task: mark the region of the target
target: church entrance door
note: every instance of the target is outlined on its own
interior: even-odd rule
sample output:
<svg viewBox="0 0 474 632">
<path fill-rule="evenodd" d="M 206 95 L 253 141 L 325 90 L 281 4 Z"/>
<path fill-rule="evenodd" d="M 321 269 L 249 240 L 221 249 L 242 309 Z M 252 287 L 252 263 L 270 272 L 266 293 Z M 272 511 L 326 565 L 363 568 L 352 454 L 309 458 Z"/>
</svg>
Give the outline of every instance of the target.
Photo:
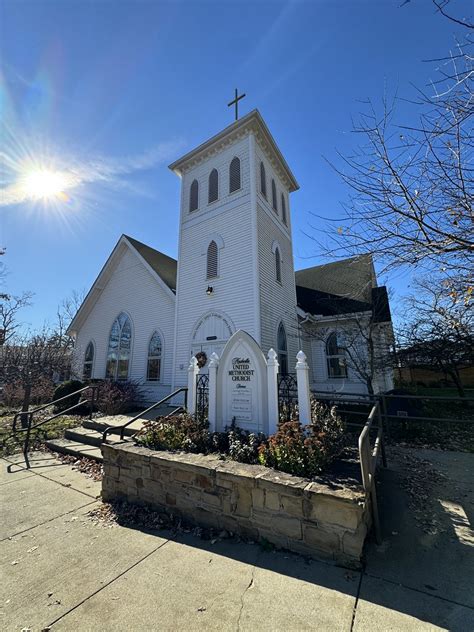
<svg viewBox="0 0 474 632">
<path fill-rule="evenodd" d="M 208 373 L 208 365 L 211 354 L 215 352 L 220 356 L 227 341 L 236 330 L 227 315 L 216 312 L 206 313 L 199 321 L 194 328 L 191 346 L 191 354 L 195 356 L 202 351 L 206 357 L 206 362 L 205 366 L 201 368 L 200 373 Z"/>
</svg>

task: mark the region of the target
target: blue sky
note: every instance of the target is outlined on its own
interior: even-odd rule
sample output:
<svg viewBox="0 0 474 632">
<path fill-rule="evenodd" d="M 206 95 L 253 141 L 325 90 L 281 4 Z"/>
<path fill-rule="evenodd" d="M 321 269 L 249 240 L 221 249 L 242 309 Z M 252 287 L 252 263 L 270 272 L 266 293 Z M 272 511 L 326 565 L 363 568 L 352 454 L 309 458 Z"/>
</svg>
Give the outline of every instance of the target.
<svg viewBox="0 0 474 632">
<path fill-rule="evenodd" d="M 351 121 L 362 108 L 361 101 L 369 97 L 379 103 L 385 92 L 409 98 L 413 93 L 412 83 L 425 88 L 436 67 L 421 60 L 443 57 L 452 47 L 459 27 L 437 15 L 430 0 L 412 0 L 400 8 L 401 0 L 323 0 L 281 2 L 181 1 L 168 2 L 3 0 L 0 7 L 0 102 L 2 122 L 2 150 L 0 206 L 0 246 L 6 247 L 7 289 L 13 294 L 28 290 L 35 292 L 34 307 L 24 311 L 23 319 L 34 327 L 53 319 L 58 303 L 74 290 L 88 289 L 121 234 L 127 233 L 172 256 L 177 256 L 179 179 L 167 169 L 168 164 L 233 121 L 233 112 L 226 106 L 236 86 L 248 95 L 241 103 L 241 115 L 258 107 L 301 186 L 291 201 L 296 269 L 323 262 L 314 242 L 304 233 L 320 234 L 321 228 L 312 213 L 336 218 L 349 192 L 324 159 L 336 160 L 336 149 L 349 154 L 358 140 L 351 132 Z M 72 174 L 77 185 L 68 190 L 68 197 L 47 205 L 10 194 L 25 164 L 45 164 Z M 399 273 L 383 279 L 394 290 L 395 304 L 406 291 L 409 275 Z M 458 14 L 468 10 L 468 2 L 453 0 L 450 7 Z M 409 106 L 400 101 L 397 116 L 402 120 L 410 115 Z"/>
</svg>

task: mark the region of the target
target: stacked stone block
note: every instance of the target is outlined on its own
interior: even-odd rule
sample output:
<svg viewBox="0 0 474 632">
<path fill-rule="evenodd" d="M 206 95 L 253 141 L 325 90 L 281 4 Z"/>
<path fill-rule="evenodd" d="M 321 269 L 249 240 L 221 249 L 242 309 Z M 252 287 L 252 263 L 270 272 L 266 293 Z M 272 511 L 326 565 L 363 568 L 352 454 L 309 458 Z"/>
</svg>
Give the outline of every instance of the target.
<svg viewBox="0 0 474 632">
<path fill-rule="evenodd" d="M 356 566 L 360 564 L 364 542 L 370 523 L 370 508 L 363 489 L 334 488 L 257 465 L 248 465 L 230 461 L 223 461 L 215 456 L 162 452 L 154 451 L 126 443 L 103 445 L 104 467 L 102 494 L 104 500 L 126 500 L 131 503 L 148 504 L 160 511 L 180 517 L 194 524 L 226 530 L 257 541 L 264 539 L 277 546 L 310 556 L 328 558 L 345 565 Z"/>
</svg>

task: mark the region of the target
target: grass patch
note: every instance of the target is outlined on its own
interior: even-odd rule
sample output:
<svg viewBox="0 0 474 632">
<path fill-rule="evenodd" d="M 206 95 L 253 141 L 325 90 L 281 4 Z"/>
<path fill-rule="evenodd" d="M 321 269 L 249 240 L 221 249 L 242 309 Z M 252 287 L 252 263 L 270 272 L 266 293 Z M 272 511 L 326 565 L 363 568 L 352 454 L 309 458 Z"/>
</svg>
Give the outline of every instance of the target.
<svg viewBox="0 0 474 632">
<path fill-rule="evenodd" d="M 46 440 L 63 437 L 65 429 L 76 427 L 81 424 L 82 418 L 78 416 L 70 416 L 62 416 L 48 422 L 36 429 L 32 430 L 30 437 L 30 451 L 35 450 L 42 446 Z M 12 417 L 2 417 L 0 421 L 0 456 L 6 456 L 22 452 L 26 434 L 26 432 L 22 432 L 12 433 Z"/>
</svg>

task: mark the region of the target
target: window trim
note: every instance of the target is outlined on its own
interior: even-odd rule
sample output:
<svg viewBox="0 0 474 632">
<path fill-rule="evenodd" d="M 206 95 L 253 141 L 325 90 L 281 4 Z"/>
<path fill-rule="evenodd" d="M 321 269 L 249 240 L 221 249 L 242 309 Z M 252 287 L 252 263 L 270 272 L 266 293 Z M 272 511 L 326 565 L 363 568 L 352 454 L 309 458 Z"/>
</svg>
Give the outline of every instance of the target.
<svg viewBox="0 0 474 632">
<path fill-rule="evenodd" d="M 155 328 L 152 333 L 148 340 L 146 361 L 145 372 L 145 381 L 150 384 L 163 384 L 164 347 L 164 338 L 162 333 L 160 329 Z M 150 359 L 155 359 L 159 356 L 150 356 L 150 346 L 152 339 L 155 334 L 158 334 L 161 342 L 161 354 L 159 357 L 160 361 L 160 365 L 159 376 L 157 380 L 150 380 L 148 376 L 148 372 L 149 364 Z"/>
<path fill-rule="evenodd" d="M 348 379 L 349 375 L 348 371 L 347 360 L 344 350 L 339 351 L 341 348 L 338 342 L 338 332 L 334 330 L 330 332 L 325 342 L 325 350 L 326 366 L 327 376 L 328 380 L 335 380 Z M 344 371 L 341 375 L 331 375 L 330 360 L 331 360 L 336 358 L 338 359 L 342 358 Z M 328 354 L 328 347 L 330 340 L 334 335 L 336 339 L 336 347 L 339 353 L 335 354 Z M 340 361 L 338 366 L 341 366 Z"/>
</svg>

